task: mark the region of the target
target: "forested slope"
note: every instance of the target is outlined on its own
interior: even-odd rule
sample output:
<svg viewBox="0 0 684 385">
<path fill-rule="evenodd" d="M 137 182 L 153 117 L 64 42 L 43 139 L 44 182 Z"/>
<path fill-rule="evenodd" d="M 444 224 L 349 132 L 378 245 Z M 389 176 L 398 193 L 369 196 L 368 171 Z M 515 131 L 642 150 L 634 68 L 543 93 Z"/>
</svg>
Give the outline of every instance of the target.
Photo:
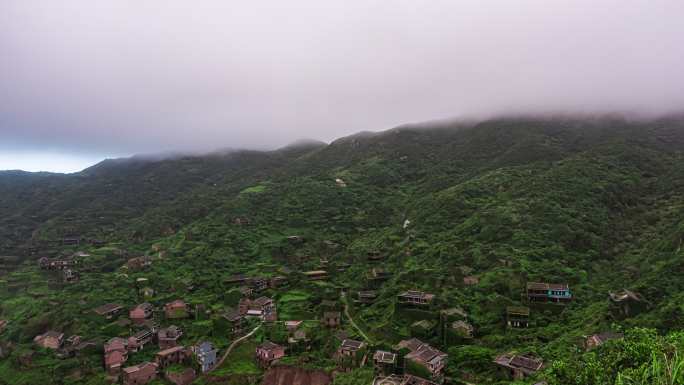
<svg viewBox="0 0 684 385">
<path fill-rule="evenodd" d="M 107 161 L 76 174 L 66 175 L 0 172 L 0 219 L 2 254 L 19 254 L 21 262 L 5 278 L 8 285 L 18 280 L 17 274 L 30 274 L 42 247 L 33 255 L 24 254 L 27 246 L 73 234 L 107 240 L 109 246 L 93 250 L 93 275 L 66 289 L 60 300 L 66 307 L 51 310 L 49 320 L 41 312 L 58 292 L 43 292 L 30 312 L 6 291 L 1 317 L 18 320 L 17 314 L 41 319 L 30 323 L 12 322 L 4 337 L 26 344 L 36 330 L 50 326 L 102 338 L 106 335 L 91 321 L 70 321 L 65 309 L 77 312 L 76 299 L 85 289 L 88 306 L 107 300 L 135 304 L 135 295 L 113 279 L 116 268 L 126 260 L 113 250 L 126 250 L 129 255 L 166 253 L 164 259 L 147 275 L 161 294 L 160 302 L 182 294 L 218 309 L 233 305 L 234 298 L 226 298 L 222 279 L 231 274 L 273 274 L 283 267 L 296 271 L 319 268 L 323 258 L 334 265 L 351 264 L 316 295 L 324 297 L 342 286 L 353 292 L 370 288 L 365 275 L 379 263 L 367 261 L 368 252 L 378 252 L 386 258 L 379 264 L 393 276 L 377 289 L 379 298 L 371 305 L 351 308 L 357 322 L 379 346 L 389 346 L 410 335 L 411 320 L 396 307 L 396 293 L 412 288 L 434 293 L 441 308 L 461 306 L 476 329 L 476 338 L 467 344 L 446 344 L 436 335 L 427 339 L 450 353 L 449 377 L 492 383 L 495 377 L 490 361 L 496 353 L 510 351 L 530 352 L 558 365 L 548 379 L 564 382 L 585 335 L 647 326 L 662 333 L 679 330 L 684 320 L 684 251 L 684 120 L 672 118 L 647 121 L 631 121 L 614 117 L 586 118 L 532 118 L 518 117 L 477 122 L 399 127 L 385 132 L 353 135 L 328 144 L 310 143 L 270 152 L 242 151 L 156 160 L 140 158 Z M 531 281 L 569 283 L 575 299 L 561 310 L 533 312 L 529 330 L 511 332 L 503 327 L 503 308 L 520 304 L 525 283 Z M 641 293 L 650 303 L 647 311 L 625 319 L 615 317 L 609 306 L 608 292 L 625 288 Z M 315 301 L 289 310 L 300 317 L 316 316 Z M 463 275 L 477 275 L 479 286 L 464 286 Z M 285 240 L 289 235 L 301 235 L 306 242 L 294 245 Z M 235 218 L 247 218 L 249 225 L 236 225 Z M 326 368 L 326 361 L 313 361 L 312 365 Z M 65 252 L 74 250 L 51 246 L 52 251 Z M 287 315 L 287 300 L 281 306 Z"/>
</svg>

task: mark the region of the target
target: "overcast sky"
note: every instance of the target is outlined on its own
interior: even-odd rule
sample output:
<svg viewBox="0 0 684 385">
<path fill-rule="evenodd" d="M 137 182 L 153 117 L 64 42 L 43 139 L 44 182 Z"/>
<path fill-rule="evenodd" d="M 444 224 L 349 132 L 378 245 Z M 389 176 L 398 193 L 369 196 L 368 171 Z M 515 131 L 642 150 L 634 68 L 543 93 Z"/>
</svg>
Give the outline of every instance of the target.
<svg viewBox="0 0 684 385">
<path fill-rule="evenodd" d="M 404 123 L 452 117 L 520 112 L 562 111 L 567 112 L 632 111 L 659 115 L 684 107 L 684 0 L 506 0 L 344 1 L 110 0 L 1 0 L 0 5 L 0 169 L 75 171 L 106 157 L 169 151 L 205 151 L 228 147 L 272 148 L 303 138 L 329 140 L 363 130 L 382 130 Z"/>
</svg>

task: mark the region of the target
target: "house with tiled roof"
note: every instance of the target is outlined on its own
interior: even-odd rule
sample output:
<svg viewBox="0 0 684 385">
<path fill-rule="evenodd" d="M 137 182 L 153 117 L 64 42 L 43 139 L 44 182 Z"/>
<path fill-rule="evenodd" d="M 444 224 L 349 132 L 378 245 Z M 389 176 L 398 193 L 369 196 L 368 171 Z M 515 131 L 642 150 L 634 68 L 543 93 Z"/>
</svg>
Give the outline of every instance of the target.
<svg viewBox="0 0 684 385">
<path fill-rule="evenodd" d="M 137 365 L 132 366 L 123 368 L 122 373 L 123 385 L 144 385 L 156 379 L 158 372 L 158 367 L 156 363 L 148 362 L 144 362 Z"/>
<path fill-rule="evenodd" d="M 528 376 L 533 375 L 543 368 L 543 360 L 537 357 L 530 355 L 506 354 L 498 355 L 494 361 L 494 362 L 502 371 L 507 376 L 515 380 L 521 380 Z"/>
<path fill-rule="evenodd" d="M 443 376 L 443 372 L 448 356 L 447 354 L 415 338 L 411 338 L 413 339 L 401 341 L 398 345 L 399 349 L 407 349 L 410 351 L 404 358 L 407 363 L 406 366 L 410 366 L 407 362 L 421 366 L 429 372 L 431 373 L 432 379 L 441 379 Z"/>
<path fill-rule="evenodd" d="M 177 299 L 172 302 L 165 304 L 164 309 L 165 315 L 167 319 L 173 319 L 186 318 L 188 315 L 188 307 L 186 303 L 181 299 Z"/>
<path fill-rule="evenodd" d="M 281 346 L 270 341 L 266 341 L 256 347 L 255 353 L 256 359 L 260 366 L 267 367 L 271 365 L 272 363 L 285 356 L 285 347 Z"/>
<path fill-rule="evenodd" d="M 397 363 L 397 356 L 395 353 L 381 350 L 377 350 L 373 356 L 374 369 L 377 374 L 385 375 L 389 375 L 394 373 L 395 367 Z"/>
<path fill-rule="evenodd" d="M 334 357 L 338 364 L 338 369 L 346 371 L 352 370 L 354 368 L 359 366 L 360 362 L 362 362 L 365 351 L 366 345 L 363 341 L 359 341 L 350 339 L 344 339 L 336 352 Z"/>
<path fill-rule="evenodd" d="M 95 313 L 108 319 L 110 319 L 117 315 L 125 308 L 121 305 L 113 303 L 108 303 L 98 307 L 94 309 Z"/>
<path fill-rule="evenodd" d="M 227 329 L 226 331 L 228 335 L 234 337 L 242 334 L 244 327 L 245 321 L 243 316 L 238 309 L 234 309 L 228 311 L 222 315 L 223 320 L 225 320 L 225 326 Z"/>
<path fill-rule="evenodd" d="M 623 318 L 635 316 L 649 307 L 649 303 L 644 296 L 639 293 L 626 289 L 619 292 L 609 292 L 609 296 L 612 314 L 617 318 Z"/>
<path fill-rule="evenodd" d="M 567 284 L 560 284 L 540 282 L 527 282 L 526 289 L 527 300 L 532 303 L 545 302 L 559 303 L 560 304 L 572 302 L 572 294 Z"/>
<path fill-rule="evenodd" d="M 342 356 L 351 356 L 355 355 L 358 351 L 362 350 L 366 345 L 363 341 L 359 341 L 350 339 L 346 339 L 342 341 L 342 342 L 338 350 L 338 354 Z"/>
<path fill-rule="evenodd" d="M 159 370 L 162 370 L 174 364 L 180 364 L 186 362 L 190 358 L 191 354 L 190 350 L 185 348 L 184 346 L 175 346 L 170 348 L 162 350 L 156 353 L 155 358 L 155 362 L 158 366 Z"/>
<path fill-rule="evenodd" d="M 179 340 L 183 334 L 182 330 L 178 326 L 172 325 L 166 328 L 159 329 L 157 333 L 157 337 L 160 349 L 166 349 L 177 346 Z"/>
<path fill-rule="evenodd" d="M 123 365 L 128 360 L 128 352 L 125 339 L 114 337 L 104 344 L 104 366 L 108 374 L 113 375 L 118 375 Z"/>
<path fill-rule="evenodd" d="M 150 303 L 146 302 L 136 306 L 129 311 L 129 317 L 134 324 L 138 325 L 143 324 L 148 319 L 152 317 L 154 308 Z"/>
<path fill-rule="evenodd" d="M 506 309 L 506 323 L 507 327 L 512 328 L 527 328 L 529 325 L 530 310 L 528 307 L 514 306 L 508 306 Z"/>
<path fill-rule="evenodd" d="M 606 332 L 602 332 L 604 333 L 594 334 L 587 337 L 585 341 L 585 347 L 588 351 L 601 345 L 607 341 L 616 339 L 620 339 L 624 337 L 624 334 L 620 333 Z"/>
<path fill-rule="evenodd" d="M 146 345 L 152 342 L 155 336 L 155 333 L 153 329 L 145 329 L 137 332 L 133 335 L 128 338 L 128 342 L 127 347 L 129 351 L 137 352 L 143 349 L 145 345 Z"/>
<path fill-rule="evenodd" d="M 44 333 L 35 337 L 33 341 L 39 346 L 44 348 L 56 350 L 60 348 L 64 341 L 64 333 L 59 332 L 55 331 L 48 331 Z"/>
<path fill-rule="evenodd" d="M 271 298 L 265 297 L 261 297 L 251 301 L 249 298 L 242 298 L 238 305 L 240 314 L 241 314 L 247 317 L 258 317 L 265 321 L 270 322 L 277 320 L 277 314 L 275 302 Z"/>
<path fill-rule="evenodd" d="M 435 295 L 415 290 L 409 290 L 402 293 L 397 296 L 397 299 L 400 304 L 408 305 L 421 306 L 427 306 L 431 304 L 435 297 Z"/>
</svg>

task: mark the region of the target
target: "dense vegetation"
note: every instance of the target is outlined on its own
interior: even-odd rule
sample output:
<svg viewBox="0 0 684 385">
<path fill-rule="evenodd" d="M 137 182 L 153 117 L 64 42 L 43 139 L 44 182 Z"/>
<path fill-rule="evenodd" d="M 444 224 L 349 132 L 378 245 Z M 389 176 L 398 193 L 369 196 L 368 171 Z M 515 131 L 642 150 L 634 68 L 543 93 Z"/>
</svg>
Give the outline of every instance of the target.
<svg viewBox="0 0 684 385">
<path fill-rule="evenodd" d="M 227 152 L 198 157 L 110 160 L 73 175 L 0 172 L 0 254 L 18 257 L 3 257 L 4 274 L 0 291 L 0 318 L 10 321 L 1 338 L 0 384 L 95 383 L 104 381 L 100 352 L 64 361 L 45 351 L 35 351 L 31 364 L 20 358 L 33 348 L 32 337 L 51 328 L 99 342 L 129 330 L 93 314 L 90 309 L 109 301 L 131 306 L 142 301 L 135 279 L 145 277 L 157 293 L 151 300 L 157 305 L 178 298 L 208 307 L 209 315 L 181 321 L 187 344 L 205 337 L 224 349 L 230 342 L 217 326 L 217 314 L 236 305 L 240 294 L 224 280 L 233 274 L 272 276 L 291 271 L 289 288 L 267 291 L 277 300 L 280 319 L 303 319 L 313 348 L 292 352 L 285 363 L 315 369 L 334 370 L 332 355 L 339 341 L 317 323 L 325 299 L 343 301 L 372 346 L 387 348 L 417 332 L 410 325 L 423 318 L 438 325 L 438 309 L 462 307 L 476 330 L 473 340 L 446 341 L 438 331 L 423 331 L 421 338 L 449 353 L 447 376 L 454 384 L 464 378 L 473 383 L 506 383 L 491 362 L 497 354 L 511 351 L 536 354 L 544 359 L 547 368 L 529 383 L 543 379 L 553 384 L 682 384 L 682 335 L 678 333 L 684 320 L 684 252 L 681 248 L 684 235 L 684 121 L 675 118 L 636 122 L 605 118 L 515 118 L 428 127 L 402 127 L 377 134 L 359 134 L 327 144 L 307 143 L 271 152 Z M 571 305 L 533 310 L 529 329 L 506 330 L 503 319 L 504 307 L 519 304 L 527 281 L 568 283 L 575 297 Z M 57 275 L 40 271 L 35 260 L 42 255 L 66 254 L 78 250 L 88 251 L 79 283 L 61 284 Z M 257 382 L 263 371 L 252 362 L 250 341 L 227 364 L 202 381 Z M 625 288 L 639 292 L 650 302 L 647 311 L 625 318 L 612 313 L 607 293 Z M 433 312 L 416 312 L 397 307 L 396 294 L 411 288 L 436 294 Z M 75 234 L 106 240 L 106 247 L 64 247 L 44 242 Z M 581 345 L 585 336 L 606 331 L 625 332 L 626 336 L 586 353 Z M 376 289 L 379 297 L 369 306 L 339 296 L 339 289 Z M 121 268 L 129 257 L 147 254 L 156 258 L 150 271 L 131 272 Z M 369 384 L 370 368 L 361 368 L 335 378 L 335 384 Z M 325 259 L 333 277 L 325 282 L 307 282 L 296 272 L 320 268 Z M 276 326 L 260 329 L 253 340 L 286 340 L 287 334 Z M 381 267 L 392 274 L 382 285 L 365 279 L 372 267 Z M 129 364 L 150 359 L 154 351 L 137 353 Z M 479 285 L 464 286 L 463 275 L 477 275 Z M 352 337 L 363 338 L 346 319 L 342 326 Z M 379 252 L 384 258 L 380 263 L 368 260 L 368 252 Z M 288 242 L 290 235 L 303 236 L 304 243 Z M 248 218 L 249 224 L 236 224 L 235 218 Z M 338 273 L 334 267 L 349 265 Z"/>
</svg>

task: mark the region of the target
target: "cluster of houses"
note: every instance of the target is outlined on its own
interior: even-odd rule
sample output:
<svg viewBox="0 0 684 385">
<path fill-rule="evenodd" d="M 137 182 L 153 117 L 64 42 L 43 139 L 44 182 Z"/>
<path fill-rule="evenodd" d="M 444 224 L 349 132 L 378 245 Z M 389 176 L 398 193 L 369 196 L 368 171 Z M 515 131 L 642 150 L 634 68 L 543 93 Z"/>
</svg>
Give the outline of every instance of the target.
<svg viewBox="0 0 684 385">
<path fill-rule="evenodd" d="M 519 380 L 536 373 L 544 367 L 543 359 L 531 354 L 518 354 L 508 353 L 497 356 L 494 362 L 504 374 L 515 380 Z M 526 286 L 525 298 L 530 306 L 547 303 L 564 305 L 572 301 L 573 296 L 568 285 L 538 282 L 529 282 Z M 648 306 L 648 302 L 639 294 L 625 289 L 617 293 L 609 293 L 609 298 L 615 315 L 625 317 L 631 316 Z M 522 306 L 507 306 L 506 311 L 506 326 L 514 329 L 530 327 L 530 307 Z M 607 341 L 624 337 L 619 333 L 606 332 L 587 336 L 584 343 L 585 349 L 589 350 L 601 345 Z"/>
<path fill-rule="evenodd" d="M 73 335 L 65 339 L 64 333 L 51 330 L 42 334 L 35 336 L 33 341 L 36 345 L 46 349 L 56 350 L 58 356 L 64 358 L 74 356 L 86 349 L 95 347 L 95 343 L 87 341 L 83 341 L 81 336 Z"/>
<path fill-rule="evenodd" d="M 266 297 L 260 297 L 253 300 L 249 298 L 242 297 L 238 305 L 238 312 L 241 317 L 253 317 L 258 318 L 266 322 L 273 322 L 277 320 L 277 311 L 275 302 L 273 299 Z"/>
<path fill-rule="evenodd" d="M 335 335 L 340 341 L 339 345 L 332 357 L 337 364 L 337 371 L 349 371 L 362 365 L 371 359 L 379 378 L 386 378 L 394 380 L 401 379 L 399 384 L 424 385 L 442 383 L 444 378 L 444 370 L 447 359 L 447 354 L 432 346 L 416 338 L 402 341 L 396 346 L 392 352 L 379 350 L 372 353 L 368 352 L 369 347 L 366 342 L 349 338 L 343 330 L 339 330 Z M 276 363 L 285 356 L 287 351 L 301 341 L 306 341 L 306 333 L 300 329 L 303 321 L 284 321 L 285 326 L 289 334 L 288 342 L 290 346 L 284 346 L 267 340 L 255 348 L 255 359 L 260 367 L 267 368 Z M 338 328 L 341 324 L 341 314 L 337 301 L 323 300 L 320 305 L 321 311 L 321 325 L 327 328 Z M 421 374 L 427 373 L 426 379 L 415 375 L 396 375 L 408 366 L 407 362 L 422 368 Z M 406 349 L 402 362 L 398 362 L 399 352 Z"/>
<path fill-rule="evenodd" d="M 210 342 L 202 342 L 189 348 L 178 344 L 177 340 L 183 335 L 179 328 L 173 326 L 155 331 L 149 330 L 137 334 L 126 339 L 115 337 L 104 344 L 104 365 L 108 374 L 115 378 L 121 376 L 124 384 L 130 385 L 135 384 L 144 384 L 155 378 L 168 367 L 175 364 L 188 364 L 194 354 L 200 366 L 200 371 L 205 372 L 211 370 L 216 363 L 216 355 L 217 351 Z M 124 365 L 130 354 L 139 351 L 148 343 L 152 343 L 156 340 L 159 350 L 155 355 L 154 361 L 126 367 Z M 195 377 L 195 372 L 191 367 L 181 373 L 187 380 L 192 381 Z M 173 377 L 179 374 L 173 372 Z"/>
<path fill-rule="evenodd" d="M 265 277 L 248 277 L 242 274 L 239 274 L 228 277 L 224 283 L 240 285 L 240 292 L 245 296 L 251 296 L 257 293 L 259 293 L 267 289 L 273 289 L 285 286 L 289 284 L 287 277 L 283 276 Z"/>
<path fill-rule="evenodd" d="M 397 362 L 399 355 L 395 352 L 378 350 L 373 353 L 372 360 L 377 377 L 374 383 L 379 384 L 426 385 L 441 384 L 444 379 L 444 370 L 447 358 L 447 354 L 417 339 L 413 339 L 401 341 L 395 348 L 396 352 L 405 349 L 409 352 L 404 356 L 404 363 Z M 333 357 L 338 364 L 338 370 L 347 371 L 365 362 L 368 356 L 367 347 L 365 342 L 347 338 L 342 340 Z M 286 355 L 286 347 L 277 344 L 270 341 L 266 341 L 256 347 L 255 352 L 255 360 L 261 368 L 268 368 Z M 431 378 L 424 378 L 411 374 L 397 375 L 398 369 L 408 367 L 409 363 L 420 366 Z"/>
<path fill-rule="evenodd" d="M 115 337 L 103 344 L 103 365 L 111 379 L 121 379 L 124 385 L 140 385 L 145 384 L 159 377 L 162 373 L 169 380 L 178 385 L 191 383 L 196 377 L 196 372 L 190 365 L 193 355 L 202 373 L 212 369 L 217 361 L 217 351 L 211 343 L 206 341 L 187 347 L 180 344 L 179 340 L 183 335 L 182 329 L 173 325 L 161 329 L 153 320 L 154 306 L 149 303 L 142 303 L 129 310 L 130 321 L 140 330 L 127 338 Z M 88 347 L 95 346 L 93 342 L 83 342 L 79 336 L 72 336 L 66 339 L 62 332 L 49 331 L 34 338 L 34 343 L 44 348 L 56 350 L 60 356 L 73 355 Z M 130 355 L 155 344 L 159 345 L 153 361 L 125 367 Z M 163 309 L 165 317 L 170 320 L 187 316 L 187 304 L 181 300 L 176 300 L 164 305 Z M 94 309 L 95 313 L 107 319 L 111 319 L 125 310 L 120 304 L 107 303 Z M 164 371 L 175 364 L 186 365 L 183 370 Z"/>
<path fill-rule="evenodd" d="M 80 276 L 76 268 L 79 263 L 79 258 L 88 256 L 88 254 L 83 252 L 78 252 L 70 256 L 63 258 L 55 258 L 51 259 L 46 257 L 41 257 L 38 261 L 38 265 L 42 270 L 57 271 L 61 272 L 62 281 L 66 283 L 78 282 Z"/>
<path fill-rule="evenodd" d="M 188 365 L 194 355 L 202 373 L 211 370 L 216 363 L 216 350 L 211 343 L 206 341 L 190 347 L 183 346 L 178 342 L 184 333 L 178 326 L 172 325 L 162 328 L 152 321 L 155 308 L 149 303 L 142 303 L 129 310 L 129 317 L 132 323 L 142 328 L 126 339 L 117 337 L 110 339 L 104 346 L 104 365 L 108 374 L 115 378 L 121 377 L 124 385 L 136 385 L 145 384 L 155 379 L 162 373 L 168 379 L 176 384 L 189 384 L 197 377 L 194 368 L 187 367 L 180 371 L 170 371 L 164 372 L 169 366 L 177 364 Z M 126 367 L 124 365 L 130 354 L 140 351 L 150 344 L 157 344 L 159 350 L 152 361 Z M 188 306 L 183 300 L 175 300 L 164 305 L 163 310 L 166 319 L 170 320 L 187 317 L 188 313 Z M 122 310 L 120 306 L 113 304 L 106 304 L 95 310 L 99 314 L 110 317 Z"/>
</svg>

